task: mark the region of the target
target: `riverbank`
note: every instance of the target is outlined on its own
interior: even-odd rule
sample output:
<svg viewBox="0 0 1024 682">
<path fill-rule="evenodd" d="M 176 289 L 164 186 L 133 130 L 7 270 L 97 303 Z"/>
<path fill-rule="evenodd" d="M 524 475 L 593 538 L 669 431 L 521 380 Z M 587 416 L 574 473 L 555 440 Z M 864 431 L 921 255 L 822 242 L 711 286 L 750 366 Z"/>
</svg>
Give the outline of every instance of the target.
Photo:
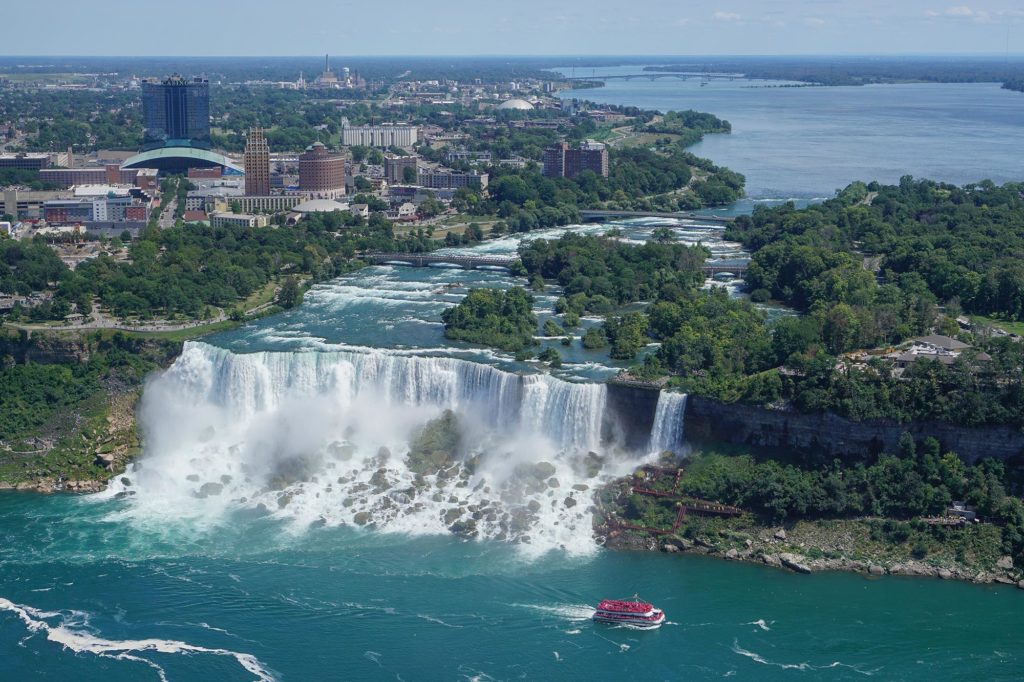
<svg viewBox="0 0 1024 682">
<path fill-rule="evenodd" d="M 852 572 L 878 577 L 887 575 L 930 577 L 974 583 L 1014 585 L 1024 590 L 1024 568 L 1003 552 L 1002 529 L 991 523 L 955 523 L 950 519 L 924 519 L 902 520 L 877 517 L 801 520 L 771 526 L 748 512 L 731 517 L 701 515 L 691 512 L 679 516 L 674 524 L 662 523 L 647 509 L 638 514 L 637 475 L 615 481 L 596 493 L 595 533 L 603 546 L 612 550 L 697 554 L 730 561 L 750 562 L 803 574 L 822 572 Z M 679 504 L 671 502 L 673 513 Z"/>
<path fill-rule="evenodd" d="M 779 480 L 766 480 L 763 473 L 743 472 L 745 455 L 696 454 L 686 468 L 645 465 L 631 475 L 608 483 L 595 494 L 595 535 L 606 548 L 706 555 L 731 561 L 744 561 L 805 573 L 824 571 L 860 572 L 874 576 L 919 576 L 981 584 L 1015 585 L 1024 590 L 1024 564 L 1008 554 L 1004 526 L 980 519 L 965 520 L 954 515 L 902 517 L 879 515 L 831 518 L 809 514 L 800 519 L 795 509 L 784 510 L 799 518 L 774 523 L 764 508 L 741 509 L 694 497 L 692 492 L 711 476 L 720 481 L 732 475 L 734 482 L 723 487 L 730 488 L 753 475 L 769 493 L 770 503 L 798 507 L 795 491 L 779 488 Z M 829 496 L 849 497 L 849 493 L 830 491 Z M 738 488 L 732 494 L 741 500 L 745 495 Z M 851 468 L 849 477 L 857 477 Z"/>
</svg>

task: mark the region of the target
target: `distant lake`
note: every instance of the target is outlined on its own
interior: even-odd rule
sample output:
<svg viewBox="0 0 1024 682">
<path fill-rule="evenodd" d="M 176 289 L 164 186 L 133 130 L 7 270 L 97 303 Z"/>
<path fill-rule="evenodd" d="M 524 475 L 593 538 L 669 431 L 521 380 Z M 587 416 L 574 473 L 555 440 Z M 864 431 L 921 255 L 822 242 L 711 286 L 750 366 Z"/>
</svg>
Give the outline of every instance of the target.
<svg viewBox="0 0 1024 682">
<path fill-rule="evenodd" d="M 692 109 L 711 113 L 732 123 L 732 135 L 709 135 L 691 151 L 746 175 L 748 198 L 824 198 L 855 180 L 896 182 L 905 174 L 962 184 L 988 178 L 998 183 L 1024 180 L 1024 94 L 1001 89 L 998 84 L 907 84 L 854 87 L 765 87 L 776 83 L 749 80 L 713 81 L 702 87 L 698 80 L 681 81 L 674 79 L 607 81 L 606 87 L 564 92 L 560 96 L 664 111 Z M 642 66 L 576 70 L 576 76 L 642 73 Z"/>
</svg>

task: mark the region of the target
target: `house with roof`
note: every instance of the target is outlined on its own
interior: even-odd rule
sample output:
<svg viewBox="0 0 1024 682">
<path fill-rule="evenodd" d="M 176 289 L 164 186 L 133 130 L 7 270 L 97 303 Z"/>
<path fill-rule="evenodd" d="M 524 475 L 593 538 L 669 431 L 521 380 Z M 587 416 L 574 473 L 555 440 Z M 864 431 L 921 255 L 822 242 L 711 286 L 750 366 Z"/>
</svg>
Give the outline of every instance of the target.
<svg viewBox="0 0 1024 682">
<path fill-rule="evenodd" d="M 910 347 L 904 350 L 895 356 L 895 365 L 898 370 L 904 370 L 915 362 L 922 360 L 935 361 L 947 366 L 954 364 L 963 353 L 972 349 L 970 345 L 948 336 L 933 334 L 926 336 L 912 339 Z M 990 356 L 983 352 L 974 354 L 975 361 L 986 362 L 991 360 Z"/>
</svg>

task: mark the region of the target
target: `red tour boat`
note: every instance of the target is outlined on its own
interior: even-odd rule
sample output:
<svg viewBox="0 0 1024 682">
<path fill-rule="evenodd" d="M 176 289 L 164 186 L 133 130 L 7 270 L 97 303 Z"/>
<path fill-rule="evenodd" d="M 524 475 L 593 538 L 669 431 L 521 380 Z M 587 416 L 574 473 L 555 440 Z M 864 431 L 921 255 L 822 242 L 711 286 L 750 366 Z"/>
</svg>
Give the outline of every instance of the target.
<svg viewBox="0 0 1024 682">
<path fill-rule="evenodd" d="M 633 599 L 611 600 L 607 599 L 600 602 L 593 616 L 593 620 L 597 622 L 626 625 L 642 629 L 655 629 L 661 626 L 665 620 L 664 612 L 634 595 Z"/>
</svg>

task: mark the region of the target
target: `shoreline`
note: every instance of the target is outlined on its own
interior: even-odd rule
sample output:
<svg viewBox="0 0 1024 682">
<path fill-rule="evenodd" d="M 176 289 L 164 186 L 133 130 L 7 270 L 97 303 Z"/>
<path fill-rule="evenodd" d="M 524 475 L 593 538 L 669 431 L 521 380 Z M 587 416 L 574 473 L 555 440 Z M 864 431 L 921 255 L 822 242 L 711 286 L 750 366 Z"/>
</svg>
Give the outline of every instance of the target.
<svg viewBox="0 0 1024 682">
<path fill-rule="evenodd" d="M 856 573 L 872 577 L 894 576 L 909 577 L 927 577 L 983 585 L 1005 585 L 1024 590 L 1024 573 L 1014 566 L 1010 557 L 1001 556 L 992 570 L 966 566 L 953 561 L 917 559 L 908 556 L 880 555 L 852 557 L 826 548 L 806 545 L 807 527 L 812 526 L 820 530 L 822 522 L 799 522 L 790 527 L 746 526 L 748 532 L 720 529 L 715 533 L 695 534 L 693 538 L 667 534 L 659 538 L 646 533 L 629 530 L 610 530 L 605 527 L 596 529 L 598 540 L 603 547 L 615 551 L 657 551 L 662 553 L 699 555 L 720 560 L 746 562 L 806 575 L 828 572 Z M 845 525 L 864 523 L 864 519 L 839 522 Z M 837 535 L 833 547 L 843 542 Z"/>
</svg>

